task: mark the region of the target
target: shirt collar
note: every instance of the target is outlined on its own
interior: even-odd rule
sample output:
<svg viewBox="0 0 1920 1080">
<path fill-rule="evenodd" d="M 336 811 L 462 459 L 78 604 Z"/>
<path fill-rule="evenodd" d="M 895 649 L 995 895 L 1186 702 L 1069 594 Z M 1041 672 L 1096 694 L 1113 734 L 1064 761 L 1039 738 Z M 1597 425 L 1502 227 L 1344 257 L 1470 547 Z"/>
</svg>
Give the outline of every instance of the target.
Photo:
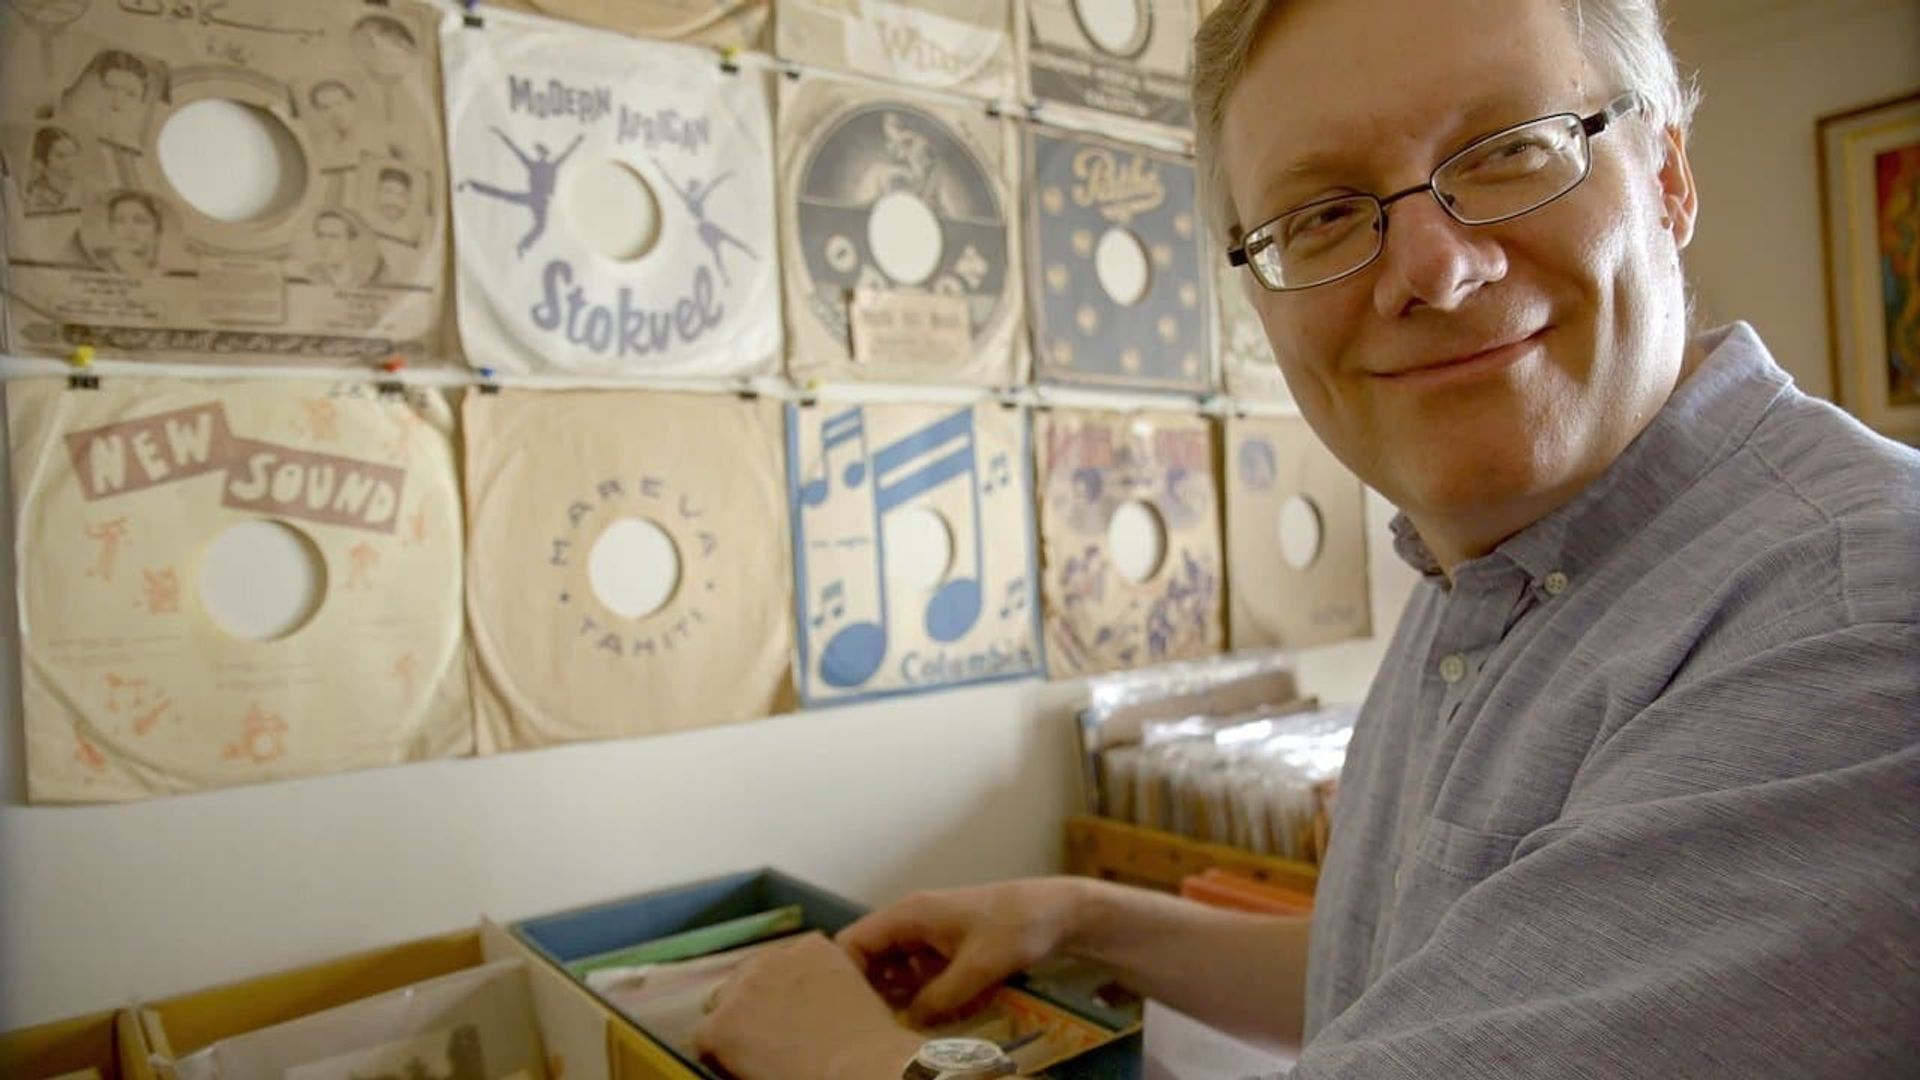
<svg viewBox="0 0 1920 1080">
<path fill-rule="evenodd" d="M 1503 543 L 1485 559 L 1506 559 L 1537 581 L 1558 573 L 1573 579 L 1597 563 L 1712 468 L 1733 455 L 1744 444 L 1769 408 L 1792 382 L 1790 376 L 1776 364 L 1752 326 L 1741 322 L 1704 333 L 1693 340 L 1706 354 L 1698 368 L 1673 393 L 1655 417 L 1598 479 L 1562 506 Z M 1392 521 L 1396 553 L 1424 576 L 1440 576 L 1442 568 L 1409 519 L 1401 513 Z M 1475 559 L 1456 569 L 1461 571 L 1483 560 Z"/>
</svg>

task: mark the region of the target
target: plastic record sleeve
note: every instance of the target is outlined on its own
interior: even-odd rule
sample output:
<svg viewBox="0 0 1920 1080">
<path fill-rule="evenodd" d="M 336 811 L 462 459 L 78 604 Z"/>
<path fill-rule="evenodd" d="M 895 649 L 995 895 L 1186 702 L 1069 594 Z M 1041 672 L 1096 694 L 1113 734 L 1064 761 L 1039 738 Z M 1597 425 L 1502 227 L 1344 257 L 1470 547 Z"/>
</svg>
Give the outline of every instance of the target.
<svg viewBox="0 0 1920 1080">
<path fill-rule="evenodd" d="M 1364 487 L 1326 448 L 1302 418 L 1238 417 L 1226 420 L 1226 531 L 1231 640 L 1233 648 L 1304 648 L 1371 634 Z"/>
<path fill-rule="evenodd" d="M 806 704 L 816 705 L 1038 674 L 1040 666 L 1027 424 L 1024 412 L 991 404 L 956 406 L 822 404 L 788 407 L 788 488 L 793 537 L 800 690 Z"/>
<path fill-rule="evenodd" d="M 1055 409 L 1035 418 L 1045 635 L 1049 675 L 1065 678 L 1211 655 L 1222 647 L 1222 565 L 1211 424 L 1203 417 L 1168 413 L 1123 414 Z M 1130 534 L 1114 523 L 1125 514 L 1141 531 Z"/>
<path fill-rule="evenodd" d="M 1195 173 L 1191 162 L 1176 156 L 1102 139 L 1033 127 L 1028 130 L 1030 283 L 1036 373 L 1041 381 L 1119 388 L 1204 392 L 1214 384 L 1210 343 L 1215 317 L 1206 275 L 1202 274 L 1200 225 L 1194 200 Z"/>
<path fill-rule="evenodd" d="M 59 355 L 82 341 L 127 357 L 177 361 L 236 360 L 316 364 L 361 364 L 393 354 L 441 355 L 446 252 L 445 167 L 437 90 L 436 11 L 416 2 L 291 4 L 270 0 L 193 3 L 14 0 L 0 45 L 0 199 L 5 204 L 11 348 Z M 160 161 L 163 132 L 194 131 L 181 114 L 217 100 L 249 107 L 280 148 L 281 184 L 256 217 L 228 221 L 198 209 L 170 180 Z M 173 142 L 168 161 L 232 153 L 234 147 L 186 148 Z"/>
<path fill-rule="evenodd" d="M 868 0 L 852 5 L 843 0 L 778 0 L 774 48 L 781 57 L 805 64 L 862 74 L 893 82 L 1004 100 L 1015 94 L 1011 0 Z"/>
<path fill-rule="evenodd" d="M 762 72 L 728 71 L 706 50 L 531 20 L 492 17 L 476 28 L 450 13 L 443 22 L 461 335 L 470 364 L 516 372 L 734 377 L 768 372 L 779 362 L 781 326 L 768 93 Z"/>
<path fill-rule="evenodd" d="M 1192 44 L 1199 16 L 1193 0 L 1021 0 L 1025 40 L 1025 88 L 1027 96 L 1045 105 L 1118 116 L 1161 128 L 1189 130 L 1193 123 L 1188 85 Z"/>
<path fill-rule="evenodd" d="M 212 382 L 109 378 L 96 390 L 70 390 L 59 380 L 21 380 L 7 386 L 20 573 L 23 676 L 29 796 L 34 802 L 122 800 L 468 753 L 473 743 L 459 592 L 462 545 L 449 409 L 441 396 L 420 391 L 407 399 L 376 398 L 370 385 L 296 381 Z M 235 537 L 264 530 L 316 569 L 317 601 L 292 562 L 249 561 Z M 240 565 L 246 601 L 270 594 L 287 602 L 284 621 L 268 624 L 234 608 L 234 582 L 219 584 L 222 570 Z"/>
<path fill-rule="evenodd" d="M 470 543 L 466 597 L 474 642 L 479 746 L 483 753 L 572 741 L 646 735 L 757 718 L 779 711 L 791 701 L 788 547 L 778 523 L 782 506 L 778 404 L 720 395 L 506 390 L 468 398 L 464 411 Z"/>
<path fill-rule="evenodd" d="M 757 50 L 764 47 L 770 11 L 769 0 L 492 0 L 485 7 L 503 7 L 596 26 L 640 37 L 673 40 L 725 49 Z"/>
<path fill-rule="evenodd" d="M 1215 268 L 1215 294 L 1218 299 L 1219 323 L 1217 334 L 1220 373 L 1228 393 L 1237 400 L 1292 406 L 1294 401 L 1268 337 L 1251 300 L 1249 290 L 1262 289 L 1244 269 L 1231 266 L 1211 245 L 1209 257 Z"/>
<path fill-rule="evenodd" d="M 1008 121 L 971 110 L 819 77 L 782 83 L 778 140 L 783 268 L 786 280 L 789 373 L 797 379 L 827 378 L 1007 385 L 1025 381 L 1028 352 L 1025 339 L 1018 215 L 1014 209 L 1014 130 Z M 915 292 L 962 303 L 970 351 L 952 362 L 909 355 L 879 363 L 857 357 L 851 347 L 850 305 L 856 293 Z"/>
</svg>

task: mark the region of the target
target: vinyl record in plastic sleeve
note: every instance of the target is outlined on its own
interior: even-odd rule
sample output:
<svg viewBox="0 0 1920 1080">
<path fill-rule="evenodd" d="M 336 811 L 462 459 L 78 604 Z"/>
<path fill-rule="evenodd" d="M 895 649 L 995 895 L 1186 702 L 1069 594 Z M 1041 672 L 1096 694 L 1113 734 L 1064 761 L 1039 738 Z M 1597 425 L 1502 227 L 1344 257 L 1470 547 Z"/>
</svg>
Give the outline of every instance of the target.
<svg viewBox="0 0 1920 1080">
<path fill-rule="evenodd" d="M 779 135 L 783 268 L 786 279 L 789 373 L 799 380 L 812 378 L 1005 385 L 1024 381 L 1027 358 L 1015 192 L 1013 125 L 988 113 L 814 76 L 782 84 Z M 850 304 L 857 291 L 922 293 L 952 299 L 963 307 L 971 349 L 958 363 L 932 362 L 910 356 L 883 362 L 865 361 L 851 349 Z"/>
<path fill-rule="evenodd" d="M 1021 0 L 1026 47 L 1025 83 L 1028 96 L 1044 104 L 1105 113 L 1166 128 L 1190 129 L 1193 123 L 1188 83 L 1197 12 L 1194 0 Z"/>
<path fill-rule="evenodd" d="M 775 52 L 783 58 L 810 65 L 865 75 L 891 82 L 997 99 L 1011 98 L 1014 93 L 1012 0 L 777 0 Z"/>
<path fill-rule="evenodd" d="M 449 13 L 443 24 L 461 335 L 470 364 L 506 371 L 633 376 L 739 376 L 763 373 L 778 365 L 781 328 L 769 103 L 764 76 L 755 70 L 726 71 L 708 50 L 556 24 L 494 18 L 476 27 Z"/>
<path fill-rule="evenodd" d="M 18 380 L 6 387 L 18 547 L 28 791 L 33 802 L 122 800 L 463 754 L 472 746 L 460 588 L 462 541 L 449 408 L 441 395 L 417 390 L 405 398 L 376 397 L 370 385 L 297 381 L 209 382 L 109 377 L 96 390 L 74 390 L 61 380 Z"/>
<path fill-rule="evenodd" d="M 1065 678 L 1211 655 L 1222 647 L 1222 563 L 1210 421 L 1200 416 L 1165 413 L 1126 414 L 1055 409 L 1035 417 L 1047 662 L 1051 677 Z"/>
<path fill-rule="evenodd" d="M 763 717 L 790 703 L 789 560 L 782 513 L 778 404 L 726 396 L 612 391 L 505 391 L 469 397 L 464 410 L 470 543 L 466 597 L 474 644 L 479 746 L 484 753 L 574 741 L 655 734 Z"/>
<path fill-rule="evenodd" d="M 789 406 L 789 509 L 792 521 L 800 687 L 804 702 L 815 705 L 1035 675 L 1040 666 L 1027 423 L 1024 412 L 996 405 L 829 405 Z"/>
<path fill-rule="evenodd" d="M 1371 621 L 1365 526 L 1365 494 L 1361 483 L 1321 443 L 1303 419 L 1288 417 L 1235 417 L 1226 421 L 1226 523 L 1231 644 L 1235 648 L 1302 648 L 1370 635 Z"/>
<path fill-rule="evenodd" d="M 1031 303 L 1036 372 L 1039 380 L 1115 388 L 1206 392 L 1214 383 L 1209 346 L 1214 318 L 1207 276 L 1202 273 L 1200 231 L 1194 200 L 1195 173 L 1191 162 L 1173 155 L 1103 139 L 1033 127 L 1028 130 Z"/>
<path fill-rule="evenodd" d="M 0 202 L 5 205 L 10 347 L 16 351 L 64 356 L 76 343 L 139 359 L 361 365 L 401 352 L 421 363 L 445 352 L 446 176 L 438 92 L 437 12 L 416 2 L 293 4 L 267 0 L 172 4 L 153 0 L 16 0 L 8 8 L 0 45 Z M 206 158 L 230 159 L 233 169 L 282 169 L 276 186 L 252 202 L 201 190 Z M 208 109 L 259 134 L 261 161 L 239 158 L 232 144 L 190 145 L 207 134 Z M 173 175 L 162 164 L 162 139 L 169 142 Z M 174 186 L 180 176 L 200 202 Z"/>
</svg>

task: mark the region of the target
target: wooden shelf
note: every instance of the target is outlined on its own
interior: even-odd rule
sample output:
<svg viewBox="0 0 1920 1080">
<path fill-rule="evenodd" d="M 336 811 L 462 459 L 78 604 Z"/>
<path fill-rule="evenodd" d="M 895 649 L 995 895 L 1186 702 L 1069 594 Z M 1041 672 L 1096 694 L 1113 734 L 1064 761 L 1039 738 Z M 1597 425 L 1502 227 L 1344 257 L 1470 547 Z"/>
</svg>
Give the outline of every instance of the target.
<svg viewBox="0 0 1920 1080">
<path fill-rule="evenodd" d="M 1319 871 L 1314 864 L 1250 853 L 1236 848 L 1193 840 L 1179 835 L 1093 816 L 1073 816 L 1066 821 L 1067 862 L 1070 873 L 1177 892 L 1183 878 L 1216 867 L 1257 880 L 1309 893 L 1314 892 Z"/>
</svg>

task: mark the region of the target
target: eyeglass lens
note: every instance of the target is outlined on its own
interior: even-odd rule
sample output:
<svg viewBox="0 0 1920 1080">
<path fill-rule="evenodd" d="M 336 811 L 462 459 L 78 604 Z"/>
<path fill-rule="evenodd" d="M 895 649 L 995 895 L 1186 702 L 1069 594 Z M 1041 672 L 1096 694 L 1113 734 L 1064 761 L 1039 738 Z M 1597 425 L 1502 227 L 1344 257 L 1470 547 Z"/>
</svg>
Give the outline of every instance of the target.
<svg viewBox="0 0 1920 1080">
<path fill-rule="evenodd" d="M 1445 161 L 1432 175 L 1433 191 L 1448 214 L 1465 225 L 1488 224 L 1517 217 L 1550 202 L 1581 182 L 1588 169 L 1588 143 L 1580 118 L 1564 115 L 1545 118 L 1495 135 L 1474 144 Z M 1249 264 L 1267 288 L 1297 289 L 1329 281 L 1363 268 L 1379 254 L 1384 242 L 1384 209 L 1379 199 L 1368 194 L 1312 203 L 1256 229 L 1245 241 Z"/>
</svg>

